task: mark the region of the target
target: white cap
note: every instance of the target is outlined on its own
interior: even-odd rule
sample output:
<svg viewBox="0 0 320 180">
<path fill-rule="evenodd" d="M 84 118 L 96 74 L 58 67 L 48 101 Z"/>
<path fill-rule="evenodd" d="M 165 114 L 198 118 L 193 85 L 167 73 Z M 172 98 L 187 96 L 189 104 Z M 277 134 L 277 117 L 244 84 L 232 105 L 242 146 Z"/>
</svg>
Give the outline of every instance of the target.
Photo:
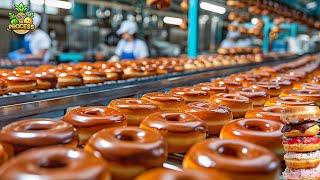
<svg viewBox="0 0 320 180">
<path fill-rule="evenodd" d="M 137 23 L 133 21 L 125 20 L 127 21 L 123 21 L 121 24 L 120 28 L 117 32 L 118 35 L 121 35 L 125 33 L 129 33 L 131 35 L 135 34 L 136 32 L 137 34 L 138 28 Z"/>
<path fill-rule="evenodd" d="M 33 23 L 34 24 L 36 28 L 38 28 L 41 22 L 41 16 L 39 14 L 35 13 L 34 12 Z"/>
</svg>

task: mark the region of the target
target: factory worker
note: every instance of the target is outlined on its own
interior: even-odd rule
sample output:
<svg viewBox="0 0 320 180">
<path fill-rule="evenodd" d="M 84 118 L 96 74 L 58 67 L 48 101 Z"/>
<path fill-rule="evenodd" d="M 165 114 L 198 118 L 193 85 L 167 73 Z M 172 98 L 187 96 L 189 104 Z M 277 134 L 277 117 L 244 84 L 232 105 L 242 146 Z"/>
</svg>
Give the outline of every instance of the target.
<svg viewBox="0 0 320 180">
<path fill-rule="evenodd" d="M 112 56 L 111 60 L 130 60 L 148 57 L 149 55 L 148 48 L 145 42 L 141 40 L 136 38 L 136 36 L 138 29 L 136 22 L 127 20 L 123 21 L 121 25 L 119 30 L 117 32 L 118 35 L 121 35 L 121 39 L 118 43 L 115 52 L 116 56 Z"/>
<path fill-rule="evenodd" d="M 9 59 L 16 60 L 40 60 L 44 62 L 48 62 L 50 57 L 49 49 L 50 49 L 51 44 L 51 40 L 48 34 L 44 31 L 39 28 L 41 21 L 41 17 L 40 15 L 35 13 L 34 15 L 33 22 L 36 28 L 36 30 L 25 35 L 23 43 L 23 48 L 10 53 L 8 54 Z"/>
<path fill-rule="evenodd" d="M 237 46 L 237 38 L 241 37 L 240 36 L 240 33 L 235 31 L 229 31 L 226 37 L 226 39 L 224 39 L 221 43 L 220 47 L 223 48 L 232 48 Z"/>
</svg>

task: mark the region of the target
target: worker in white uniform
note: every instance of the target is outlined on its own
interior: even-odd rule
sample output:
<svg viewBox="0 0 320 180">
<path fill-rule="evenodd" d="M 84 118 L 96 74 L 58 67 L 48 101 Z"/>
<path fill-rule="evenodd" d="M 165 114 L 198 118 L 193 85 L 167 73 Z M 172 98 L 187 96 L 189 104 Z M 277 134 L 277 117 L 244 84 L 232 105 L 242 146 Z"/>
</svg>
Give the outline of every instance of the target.
<svg viewBox="0 0 320 180">
<path fill-rule="evenodd" d="M 35 13 L 34 15 L 33 22 L 36 28 L 36 30 L 25 35 L 23 43 L 23 48 L 12 52 L 8 55 L 9 59 L 16 60 L 40 60 L 44 62 L 45 62 L 49 61 L 50 55 L 49 49 L 50 49 L 51 44 L 51 40 L 48 34 L 44 31 L 40 29 L 39 28 L 41 21 L 41 17 L 40 15 Z"/>
<path fill-rule="evenodd" d="M 240 34 L 239 32 L 235 31 L 229 31 L 225 39 L 221 42 L 220 47 L 223 48 L 232 48 L 237 46 L 237 38 L 239 38 Z"/>
<path fill-rule="evenodd" d="M 119 30 L 117 32 L 118 35 L 121 35 L 122 39 L 118 42 L 115 52 L 116 56 L 112 56 L 111 60 L 131 60 L 148 57 L 149 55 L 148 48 L 145 42 L 141 40 L 136 38 L 136 36 L 138 29 L 136 22 L 127 20 L 123 21 L 121 25 Z"/>
</svg>

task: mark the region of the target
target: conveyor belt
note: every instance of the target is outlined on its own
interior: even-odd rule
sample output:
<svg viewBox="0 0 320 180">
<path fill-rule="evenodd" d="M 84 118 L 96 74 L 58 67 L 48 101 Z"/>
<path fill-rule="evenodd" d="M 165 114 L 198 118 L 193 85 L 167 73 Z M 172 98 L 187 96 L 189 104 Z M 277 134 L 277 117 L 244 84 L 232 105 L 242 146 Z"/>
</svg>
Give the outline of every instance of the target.
<svg viewBox="0 0 320 180">
<path fill-rule="evenodd" d="M 179 73 L 172 73 L 170 74 L 157 76 L 134 79 L 114 81 L 109 81 L 104 83 L 98 84 L 89 85 L 77 87 L 71 87 L 60 89 L 53 89 L 47 90 L 35 91 L 28 93 L 11 93 L 7 95 L 0 96 L 0 106 L 4 106 L 9 105 L 18 104 L 55 98 L 80 94 L 93 92 L 110 89 L 121 87 L 124 87 L 136 84 L 140 84 L 148 82 L 158 81 L 170 78 L 182 77 L 211 71 L 215 71 L 223 69 L 231 69 L 238 68 L 244 66 L 249 66 L 257 64 L 250 64 L 248 65 L 224 67 L 214 68 L 204 70 L 187 72 Z M 271 59 L 267 59 L 267 64 L 271 61 L 276 61 Z M 266 62 L 262 62 L 264 63 L 259 63 L 260 66 Z M 289 58 L 291 59 L 295 57 Z"/>
<path fill-rule="evenodd" d="M 76 88 L 72 88 L 57 90 L 51 90 L 48 96 L 48 92 L 41 92 L 26 94 L 22 94 L 5 96 L 0 98 L 0 102 L 3 104 L 11 103 L 12 105 L 4 105 L 0 107 L 0 127 L 9 123 L 17 119 L 31 116 L 33 117 L 37 115 L 48 114 L 58 112 L 62 115 L 67 108 L 76 106 L 97 105 L 105 104 L 110 100 L 123 97 L 138 96 L 150 91 L 164 91 L 172 87 L 192 85 L 193 84 L 210 80 L 211 78 L 225 76 L 230 74 L 248 70 L 257 67 L 264 65 L 274 65 L 291 61 L 292 58 L 288 59 L 284 59 L 275 61 L 266 61 L 256 64 L 249 64 L 240 66 L 236 66 L 224 68 L 218 68 L 197 72 L 189 72 L 181 74 L 176 74 L 158 77 L 154 77 L 116 82 L 108 82 L 104 84 Z M 25 103 L 12 104 L 15 100 L 23 101 Z M 56 117 L 59 115 L 55 114 L 53 115 Z"/>
</svg>

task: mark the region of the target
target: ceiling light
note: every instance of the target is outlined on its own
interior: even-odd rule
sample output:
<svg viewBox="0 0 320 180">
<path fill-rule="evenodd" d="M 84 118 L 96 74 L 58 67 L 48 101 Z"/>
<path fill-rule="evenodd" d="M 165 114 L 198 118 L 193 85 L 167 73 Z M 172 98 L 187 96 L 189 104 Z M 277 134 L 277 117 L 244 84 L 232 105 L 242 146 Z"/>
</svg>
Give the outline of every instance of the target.
<svg viewBox="0 0 320 180">
<path fill-rule="evenodd" d="M 171 17 L 167 17 L 169 16 L 165 17 L 164 16 L 163 21 L 164 23 L 174 25 L 181 25 L 183 21 L 181 18 Z"/>
<path fill-rule="evenodd" d="M 68 1 L 56 0 L 31 0 L 32 5 L 33 4 L 42 5 L 45 3 L 46 6 L 50 7 L 54 7 L 64 9 L 71 9 L 72 7 L 72 3 Z"/>
<path fill-rule="evenodd" d="M 225 14 L 226 12 L 226 8 L 218 5 L 213 4 L 206 2 L 201 2 L 200 4 L 200 8 L 204 10 L 205 10 L 216 13 L 221 14 Z"/>
</svg>

